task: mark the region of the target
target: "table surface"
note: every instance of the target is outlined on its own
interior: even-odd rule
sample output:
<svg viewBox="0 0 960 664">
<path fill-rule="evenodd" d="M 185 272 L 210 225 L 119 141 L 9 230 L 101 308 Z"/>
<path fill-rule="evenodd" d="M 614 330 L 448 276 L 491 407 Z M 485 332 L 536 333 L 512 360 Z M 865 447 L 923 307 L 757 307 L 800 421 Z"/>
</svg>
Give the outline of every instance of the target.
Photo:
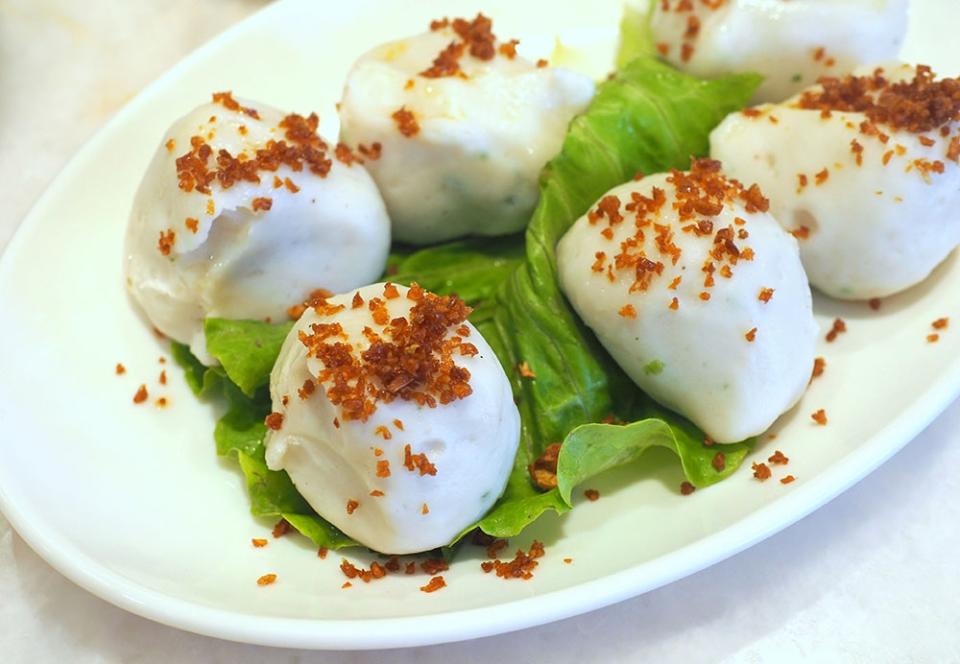
<svg viewBox="0 0 960 664">
<path fill-rule="evenodd" d="M 120 610 L 73 585 L 39 558 L 0 518 L 0 650 L 10 662 L 285 662 L 317 659 L 327 662 L 456 662 L 527 661 L 786 662 L 800 661 L 899 662 L 960 661 L 960 574 L 956 560 L 960 539 L 960 401 L 889 462 L 829 505 L 770 539 L 718 565 L 641 597 L 580 617 L 503 636 L 418 649 L 359 653 L 313 653 L 242 645 L 194 635 L 154 623 Z M 128 3 L 64 0 L 0 0 L 0 180 L 7 212 L 0 219 L 0 249 L 5 247 L 21 219 L 74 152 L 139 90 L 196 47 L 263 5 L 263 0 L 144 0 Z M 162 39 L 155 38 L 157 25 L 164 26 Z"/>
</svg>

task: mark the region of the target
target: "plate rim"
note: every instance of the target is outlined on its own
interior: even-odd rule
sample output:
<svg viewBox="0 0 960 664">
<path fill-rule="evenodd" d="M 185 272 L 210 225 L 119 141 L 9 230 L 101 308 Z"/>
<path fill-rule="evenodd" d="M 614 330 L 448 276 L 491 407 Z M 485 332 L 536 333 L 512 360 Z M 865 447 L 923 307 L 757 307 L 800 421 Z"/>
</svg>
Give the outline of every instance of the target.
<svg viewBox="0 0 960 664">
<path fill-rule="evenodd" d="M 206 636 L 266 646 L 328 650 L 368 650 L 429 645 L 471 639 L 516 631 L 579 615 L 641 595 L 727 559 L 796 523 L 854 485 L 910 442 L 960 395 L 960 361 L 953 361 L 948 372 L 898 415 L 890 424 L 814 478 L 729 527 L 683 547 L 619 572 L 544 594 L 485 607 L 411 617 L 337 620 L 254 616 L 209 607 L 146 588 L 114 572 L 62 541 L 57 535 L 33 527 L 0 485 L 0 509 L 20 536 L 45 561 L 70 580 L 100 598 L 144 618 Z M 422 630 L 424 619 L 430 620 L 430 630 Z"/>
<path fill-rule="evenodd" d="M 207 636 L 258 645 L 313 649 L 364 650 L 431 645 L 507 633 L 569 618 L 633 598 L 723 561 L 789 527 L 853 486 L 907 445 L 960 395 L 960 358 L 956 358 L 942 370 L 939 378 L 886 426 L 819 474 L 734 524 L 673 551 L 621 571 L 550 592 L 488 606 L 420 616 L 341 620 L 255 616 L 207 606 L 142 586 L 78 550 L 57 533 L 35 526 L 0 482 L 0 511 L 30 548 L 67 579 L 106 602 L 155 622 Z M 21 221 L 0 256 L 0 280 L 6 279 L 12 263 L 46 208 L 115 128 L 154 97 L 156 91 L 219 47 L 297 0 L 280 0 L 261 9 L 217 35 L 173 65 L 108 120 L 61 169 Z M 429 630 L 422 629 L 425 618 L 430 620 Z"/>
</svg>

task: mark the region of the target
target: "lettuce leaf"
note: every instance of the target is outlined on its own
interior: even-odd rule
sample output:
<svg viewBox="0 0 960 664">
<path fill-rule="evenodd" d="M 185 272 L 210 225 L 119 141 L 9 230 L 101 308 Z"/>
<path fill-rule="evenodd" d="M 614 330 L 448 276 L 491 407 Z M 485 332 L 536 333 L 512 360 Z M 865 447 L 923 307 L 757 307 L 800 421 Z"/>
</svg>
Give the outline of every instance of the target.
<svg viewBox="0 0 960 664">
<path fill-rule="evenodd" d="M 187 345 L 172 340 L 171 347 L 171 354 L 174 361 L 177 364 L 184 370 L 184 376 L 188 385 L 195 396 L 200 397 L 203 392 L 205 374 L 207 373 L 207 367 L 200 362 L 192 353 Z"/>
<path fill-rule="evenodd" d="M 216 318 L 207 318 L 204 328 L 208 352 L 220 362 L 232 382 L 249 397 L 253 397 L 256 389 L 268 383 L 270 373 L 278 355 L 281 345 L 292 327 L 292 323 L 270 324 L 254 321 L 231 320 Z"/>
<path fill-rule="evenodd" d="M 523 234 L 492 238 L 474 238 L 456 241 L 407 253 L 394 253 L 387 278 L 391 282 L 407 285 L 415 281 L 429 291 L 442 295 L 455 294 L 472 306 L 480 305 L 491 300 L 500 284 L 510 276 L 522 262 L 525 254 Z"/>
<path fill-rule="evenodd" d="M 576 485 L 606 470 L 637 460 L 651 447 L 665 447 L 679 456 L 684 474 L 693 485 L 702 487 L 718 481 L 732 474 L 741 463 L 749 450 L 746 445 L 719 445 L 725 456 L 726 468 L 718 472 L 711 464 L 717 450 L 702 444 L 702 439 L 689 436 L 697 430 L 690 425 L 691 430 L 678 432 L 663 419 L 650 418 L 638 421 L 628 425 L 588 424 L 576 428 L 565 438 L 558 463 L 558 492 L 567 506 L 572 504 L 572 491 Z"/>
<path fill-rule="evenodd" d="M 319 546 L 333 550 L 358 544 L 318 515 L 298 492 L 285 471 L 272 471 L 266 466 L 264 440 L 267 429 L 263 421 L 272 408 L 266 383 L 281 346 L 274 341 L 278 336 L 282 342 L 292 326 L 288 323 L 273 325 L 261 322 L 208 319 L 205 326 L 210 353 L 222 363 L 220 367 L 204 367 L 185 345 L 173 342 L 171 350 L 174 361 L 184 369 L 187 383 L 198 397 L 207 400 L 219 398 L 226 402 L 226 411 L 217 422 L 214 431 L 217 455 L 234 457 L 245 477 L 253 515 L 257 517 L 286 519 L 292 526 Z M 254 386 L 250 395 L 234 381 L 235 376 L 240 378 L 246 386 Z M 212 337 L 218 341 L 213 348 L 209 345 Z"/>
<path fill-rule="evenodd" d="M 657 53 L 650 23 L 650 19 L 654 4 L 658 0 L 643 0 L 645 6 L 637 2 L 638 6 L 629 4 L 625 5 L 619 28 L 619 43 L 615 61 L 617 68 L 622 68 L 637 58 L 646 57 L 655 57 Z"/>
</svg>

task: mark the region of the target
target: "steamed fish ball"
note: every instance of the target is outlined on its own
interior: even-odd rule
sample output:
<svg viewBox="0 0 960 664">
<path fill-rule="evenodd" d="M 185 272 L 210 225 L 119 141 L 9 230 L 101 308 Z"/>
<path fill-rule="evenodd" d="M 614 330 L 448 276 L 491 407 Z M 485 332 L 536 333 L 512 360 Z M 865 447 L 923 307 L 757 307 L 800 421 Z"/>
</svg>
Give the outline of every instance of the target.
<svg viewBox="0 0 960 664">
<path fill-rule="evenodd" d="M 570 120 L 588 104 L 595 88 L 591 80 L 575 72 L 531 63 L 515 53 L 516 42 L 498 42 L 491 31 L 491 21 L 479 14 L 474 20 L 435 21 L 429 32 L 379 46 L 360 58 L 349 73 L 340 108 L 341 140 L 350 144 L 381 144 L 382 155 L 367 165 L 381 191 L 393 222 L 393 236 L 400 241 L 424 244 L 470 235 L 503 235 L 523 230 L 537 202 L 539 172 L 559 150 Z"/>
<path fill-rule="evenodd" d="M 390 242 L 389 220 L 375 184 L 361 165 L 339 150 L 339 160 L 316 133 L 317 116 L 287 115 L 266 105 L 235 101 L 228 93 L 217 93 L 213 102 L 198 107 L 171 125 L 146 172 L 136 196 L 127 229 L 124 265 L 128 289 L 156 328 L 177 341 L 190 345 L 194 353 L 209 363 L 203 337 L 203 320 L 209 316 L 243 319 L 284 319 L 286 309 L 319 288 L 340 292 L 375 280 L 383 271 Z"/>
<path fill-rule="evenodd" d="M 696 76 L 710 78 L 733 72 L 757 72 L 765 77 L 756 95 L 757 101 L 780 101 L 817 81 L 820 76 L 846 74 L 861 65 L 877 63 L 897 57 L 907 29 L 907 0 L 728 0 L 717 2 L 698 0 L 656 0 L 651 19 L 652 35 L 659 51 L 671 64 Z"/>
<path fill-rule="evenodd" d="M 900 65 L 845 78 L 829 80 L 780 105 L 767 105 L 730 115 L 711 135 L 711 152 L 734 178 L 757 182 L 770 197 L 772 214 L 799 239 L 801 257 L 812 285 L 832 296 L 844 299 L 867 299 L 888 296 L 922 281 L 960 242 L 960 79 L 935 80 L 929 69 Z"/>
<path fill-rule="evenodd" d="M 521 426 L 508 379 L 489 345 L 466 319 L 469 309 L 455 296 L 440 297 L 424 292 L 422 288 L 375 284 L 344 295 L 338 295 L 307 309 L 286 339 L 271 376 L 270 388 L 274 412 L 269 418 L 265 458 L 270 469 L 285 469 L 301 494 L 319 514 L 359 542 L 382 553 L 401 554 L 424 551 L 449 544 L 454 537 L 485 514 L 501 494 L 513 465 Z"/>
<path fill-rule="evenodd" d="M 692 420 L 717 442 L 736 442 L 763 432 L 802 396 L 811 375 L 817 329 L 812 313 L 811 293 L 799 259 L 796 241 L 766 212 L 767 202 L 756 187 L 746 189 L 720 175 L 717 161 L 695 161 L 692 171 L 653 175 L 615 187 L 570 228 L 558 245 L 557 256 L 561 288 L 577 312 L 624 371 L 652 398 Z"/>
</svg>

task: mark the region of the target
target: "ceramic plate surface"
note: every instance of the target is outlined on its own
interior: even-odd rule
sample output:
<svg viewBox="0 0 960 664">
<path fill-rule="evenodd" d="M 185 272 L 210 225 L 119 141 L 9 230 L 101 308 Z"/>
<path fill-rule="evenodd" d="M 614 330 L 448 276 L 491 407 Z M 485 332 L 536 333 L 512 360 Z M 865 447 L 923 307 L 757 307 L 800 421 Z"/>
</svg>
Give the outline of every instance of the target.
<svg viewBox="0 0 960 664">
<path fill-rule="evenodd" d="M 790 457 L 795 484 L 757 483 L 747 469 L 711 489 L 680 497 L 680 470 L 667 454 L 609 473 L 591 484 L 602 492 L 601 501 L 580 504 L 564 518 L 547 515 L 512 545 L 542 539 L 548 552 L 530 582 L 505 582 L 480 572 L 480 549 L 468 546 L 445 576 L 449 587 L 429 595 L 418 591 L 425 578 L 394 577 L 342 591 L 336 553 L 321 561 L 302 538 L 287 537 L 255 550 L 249 539 L 265 536 L 271 524 L 251 518 L 240 473 L 216 457 L 211 435 L 215 414 L 191 396 L 178 369 L 168 366 L 170 407 L 134 406 L 130 399 L 141 381 L 155 387 L 165 345 L 153 336 L 125 296 L 121 276 L 122 238 L 134 190 L 165 128 L 217 89 L 299 112 L 319 111 L 325 136 L 336 136 L 335 104 L 348 66 L 363 50 L 391 38 L 422 31 L 432 17 L 484 12 L 495 18 L 497 34 L 518 37 L 531 57 L 550 56 L 556 36 L 582 54 L 580 65 L 600 74 L 611 60 L 621 3 L 486 2 L 402 3 L 319 3 L 302 0 L 272 6 L 226 33 L 176 67 L 131 103 L 72 161 L 25 221 L 0 262 L 0 420 L 3 424 L 0 507 L 16 529 L 39 554 L 70 579 L 116 605 L 163 623 L 214 636 L 263 644 L 321 648 L 372 648 L 413 645 L 477 637 L 552 621 L 623 600 L 704 568 L 786 527 L 856 482 L 914 437 L 960 393 L 960 331 L 947 330 L 938 345 L 925 342 L 931 320 L 956 313 L 960 300 L 960 263 L 951 257 L 927 282 L 872 311 L 865 305 L 816 300 L 817 319 L 826 328 L 836 315 L 847 320 L 849 332 L 817 352 L 828 359 L 827 373 L 777 426 L 778 439 L 759 446 L 754 461 L 782 448 Z M 957 3 L 916 0 L 904 59 L 929 63 L 943 74 L 960 74 L 960 57 L 951 28 L 960 23 Z M 808 414 L 826 407 L 830 425 L 817 428 Z M 261 589 L 254 581 L 265 572 L 278 574 L 276 585 Z M 126 376 L 113 375 L 117 361 L 127 366 Z"/>
</svg>

